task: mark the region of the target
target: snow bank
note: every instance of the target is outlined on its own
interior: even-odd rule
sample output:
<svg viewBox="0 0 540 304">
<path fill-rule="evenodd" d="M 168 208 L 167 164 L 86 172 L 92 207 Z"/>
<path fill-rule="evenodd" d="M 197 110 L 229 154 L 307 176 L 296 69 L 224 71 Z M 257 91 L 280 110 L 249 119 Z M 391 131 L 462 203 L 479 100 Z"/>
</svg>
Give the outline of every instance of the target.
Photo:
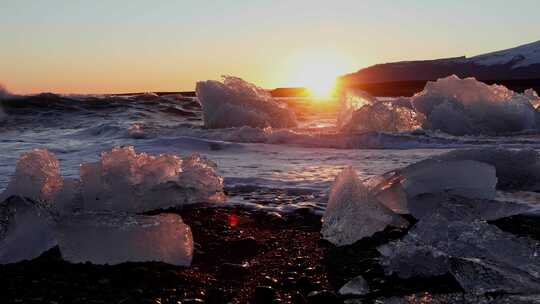
<svg viewBox="0 0 540 304">
<path fill-rule="evenodd" d="M 216 128 L 239 127 L 243 126 L 285 128 L 296 126 L 296 119 L 294 113 L 285 106 L 273 99 L 269 93 L 263 89 L 258 87 L 239 78 L 230 76 L 225 76 L 223 82 L 210 80 L 197 82 L 196 91 L 198 99 L 202 106 L 204 126 L 208 128 Z"/>
<path fill-rule="evenodd" d="M 400 99 L 398 102 L 388 102 L 380 101 L 363 91 L 353 89 L 345 92 L 340 99 L 340 111 L 338 115 L 337 125 L 340 130 L 347 133 L 377 131 L 394 132 L 410 131 L 421 127 L 425 118 L 422 114 L 415 111 Z"/>
<path fill-rule="evenodd" d="M 532 97 L 526 94 L 519 94 L 499 85 L 488 85 L 473 78 L 462 79 L 453 75 L 426 84 L 424 90 L 411 98 L 412 105 L 416 111 L 426 115 L 427 119 L 423 128 L 432 129 L 437 129 L 453 135 L 478 134 L 497 134 L 521 131 L 536 128 L 536 113 L 531 103 Z"/>
<path fill-rule="evenodd" d="M 56 194 L 61 188 L 63 183 L 63 179 L 60 175 L 59 163 L 57 159 L 52 153 L 45 149 L 34 149 L 22 154 L 17 162 L 15 172 L 6 189 L 0 196 L 0 202 L 12 195 L 18 195 L 23 196 L 37 200 L 51 201 Z"/>
<path fill-rule="evenodd" d="M 116 264 L 129 261 L 136 262 L 159 261 L 181 266 L 190 266 L 192 258 L 194 245 L 190 227 L 184 224 L 180 216 L 173 214 L 163 214 L 151 216 L 104 213 L 79 213 L 62 219 L 59 225 L 59 245 L 62 256 L 65 260 L 75 263 L 85 262 L 89 261 L 96 264 Z"/>
<path fill-rule="evenodd" d="M 13 196 L 0 203 L 0 264 L 12 263 L 35 258 L 56 245 L 55 224 L 50 213 L 46 205 L 27 199 L 17 196 Z"/>
<path fill-rule="evenodd" d="M 167 154 L 155 156 L 144 153 L 136 153 L 133 147 L 115 147 L 109 152 L 103 152 L 100 160 L 94 163 L 85 163 L 81 165 L 81 187 L 84 209 L 89 210 L 142 211 L 179 206 L 199 202 L 214 202 L 223 200 L 223 180 L 216 172 L 216 164 L 197 155 L 193 155 L 182 159 L 174 155 Z"/>
<path fill-rule="evenodd" d="M 369 192 L 358 177 L 354 169 L 350 167 L 343 170 L 337 177 L 330 190 L 327 207 L 323 216 L 323 223 L 321 233 L 323 238 L 338 246 L 349 245 L 365 237 L 371 236 L 376 232 L 384 230 L 389 225 L 399 227 L 403 227 L 407 226 L 408 222 L 383 205 L 374 197 Z"/>
</svg>

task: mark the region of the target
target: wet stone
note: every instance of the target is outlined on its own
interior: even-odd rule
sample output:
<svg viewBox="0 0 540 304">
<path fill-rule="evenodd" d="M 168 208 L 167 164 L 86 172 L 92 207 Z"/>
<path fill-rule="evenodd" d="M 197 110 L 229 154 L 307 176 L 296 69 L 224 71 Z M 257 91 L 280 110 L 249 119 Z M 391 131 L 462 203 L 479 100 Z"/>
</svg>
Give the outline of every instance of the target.
<svg viewBox="0 0 540 304">
<path fill-rule="evenodd" d="M 298 292 L 293 292 L 291 296 L 291 304 L 307 304 L 307 300 L 306 299 L 302 294 Z"/>
<path fill-rule="evenodd" d="M 313 291 L 308 294 L 307 299 L 308 303 L 311 304 L 335 304 L 339 303 L 337 296 L 332 292 L 325 290 L 321 290 L 323 291 Z"/>
<path fill-rule="evenodd" d="M 242 277 L 246 275 L 250 272 L 248 263 L 239 264 L 229 263 L 222 263 L 219 270 L 220 276 L 228 278 L 235 278 Z"/>
<path fill-rule="evenodd" d="M 276 303 L 273 301 L 277 299 L 277 294 L 275 290 L 275 289 L 270 286 L 257 286 L 255 290 L 254 301 L 257 304 Z"/>
</svg>

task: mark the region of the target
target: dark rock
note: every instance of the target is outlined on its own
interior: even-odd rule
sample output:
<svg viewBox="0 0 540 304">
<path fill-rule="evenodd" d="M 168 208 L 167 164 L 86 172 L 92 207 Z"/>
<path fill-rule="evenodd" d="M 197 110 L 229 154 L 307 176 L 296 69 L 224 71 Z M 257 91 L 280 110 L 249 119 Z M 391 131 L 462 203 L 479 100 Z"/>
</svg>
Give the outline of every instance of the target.
<svg viewBox="0 0 540 304">
<path fill-rule="evenodd" d="M 337 296 L 332 292 L 325 290 L 321 290 L 323 291 L 313 291 L 308 294 L 307 299 L 308 303 L 313 304 L 330 304 L 339 303 Z"/>
<path fill-rule="evenodd" d="M 296 287 L 301 293 L 305 295 L 314 290 L 313 284 L 310 278 L 303 276 L 296 280 Z"/>
<path fill-rule="evenodd" d="M 205 299 L 205 303 L 208 304 L 220 304 L 225 302 L 229 300 L 223 289 L 219 288 L 210 288 L 207 292 Z"/>
<path fill-rule="evenodd" d="M 259 250 L 259 245 L 254 237 L 250 237 L 245 238 L 233 241 L 230 243 L 230 247 L 231 255 L 237 258 L 242 258 L 249 257 L 253 256 L 257 254 Z"/>
<path fill-rule="evenodd" d="M 287 277 L 283 279 L 282 284 L 283 288 L 288 289 L 292 289 L 296 287 L 296 281 L 294 277 Z"/>
<path fill-rule="evenodd" d="M 201 299 L 197 298 L 191 298 L 187 299 L 184 299 L 180 302 L 183 304 L 202 304 L 206 303 Z"/>
<path fill-rule="evenodd" d="M 257 304 L 276 303 L 273 301 L 277 299 L 277 294 L 274 288 L 273 288 L 269 286 L 257 286 L 255 290 L 254 301 Z"/>
<path fill-rule="evenodd" d="M 229 263 L 224 263 L 220 265 L 219 273 L 221 277 L 233 278 L 237 278 L 242 277 L 246 275 L 250 272 L 248 263 L 239 264 Z"/>
<path fill-rule="evenodd" d="M 273 286 L 277 284 L 278 283 L 277 279 L 273 278 L 269 276 L 265 276 L 263 279 L 262 283 L 269 286 Z"/>
<path fill-rule="evenodd" d="M 306 299 L 302 294 L 298 292 L 293 292 L 291 296 L 291 304 L 307 304 L 307 300 Z"/>
</svg>

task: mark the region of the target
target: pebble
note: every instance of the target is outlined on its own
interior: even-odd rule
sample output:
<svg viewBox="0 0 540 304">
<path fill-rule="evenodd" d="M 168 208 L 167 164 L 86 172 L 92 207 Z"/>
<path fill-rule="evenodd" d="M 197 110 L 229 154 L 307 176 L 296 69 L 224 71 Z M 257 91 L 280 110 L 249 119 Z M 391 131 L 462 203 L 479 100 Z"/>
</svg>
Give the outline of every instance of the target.
<svg viewBox="0 0 540 304">
<path fill-rule="evenodd" d="M 307 300 L 305 298 L 302 294 L 298 292 L 293 292 L 291 296 L 291 304 L 307 304 Z"/>
<path fill-rule="evenodd" d="M 184 299 L 180 302 L 183 304 L 202 304 L 206 303 L 201 299 L 197 298 L 191 298 L 187 299 Z"/>
<path fill-rule="evenodd" d="M 273 301 L 277 299 L 277 294 L 275 290 L 275 289 L 270 286 L 257 286 L 255 289 L 254 302 L 257 304 L 264 304 L 269 303 L 267 304 L 276 303 Z"/>
<path fill-rule="evenodd" d="M 320 291 L 313 291 L 308 294 L 307 299 L 308 303 L 311 304 L 337 304 L 338 302 L 337 296 L 332 292 L 326 290 L 322 290 Z"/>
<path fill-rule="evenodd" d="M 207 292 L 205 299 L 205 303 L 208 304 L 220 304 L 224 302 L 226 297 L 224 290 L 221 288 L 210 288 Z"/>
<path fill-rule="evenodd" d="M 241 277 L 246 275 L 250 272 L 248 263 L 239 264 L 229 263 L 222 263 L 219 270 L 221 276 L 225 277 L 236 278 Z"/>
<path fill-rule="evenodd" d="M 313 285 L 311 281 L 308 277 L 302 276 L 296 280 L 296 287 L 303 295 L 307 294 L 311 291 L 313 290 Z"/>
</svg>

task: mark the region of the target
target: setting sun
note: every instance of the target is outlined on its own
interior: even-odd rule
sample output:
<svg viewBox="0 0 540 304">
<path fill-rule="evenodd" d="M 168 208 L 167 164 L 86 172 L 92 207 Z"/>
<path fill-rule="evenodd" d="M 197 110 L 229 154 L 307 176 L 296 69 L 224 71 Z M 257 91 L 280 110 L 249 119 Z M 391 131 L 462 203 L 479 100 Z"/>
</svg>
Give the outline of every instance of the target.
<svg viewBox="0 0 540 304">
<path fill-rule="evenodd" d="M 334 91 L 337 77 L 346 73 L 351 65 L 345 56 L 339 52 L 328 50 L 322 50 L 318 51 L 312 51 L 297 54 L 292 57 L 290 65 L 292 70 L 291 74 L 292 82 L 300 86 L 306 87 L 309 91 L 311 95 L 317 98 L 326 98 L 330 97 Z"/>
</svg>

